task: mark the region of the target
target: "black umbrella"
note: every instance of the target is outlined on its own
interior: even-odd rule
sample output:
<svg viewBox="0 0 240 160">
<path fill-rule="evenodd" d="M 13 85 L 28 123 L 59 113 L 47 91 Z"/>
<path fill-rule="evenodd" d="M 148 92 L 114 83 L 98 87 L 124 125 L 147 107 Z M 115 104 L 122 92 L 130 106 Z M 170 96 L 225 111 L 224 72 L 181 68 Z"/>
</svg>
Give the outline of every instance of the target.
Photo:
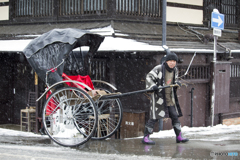
<svg viewBox="0 0 240 160">
<path fill-rule="evenodd" d="M 96 52 L 103 41 L 104 37 L 99 35 L 88 32 L 88 31 L 70 28 L 65 29 L 55 29 L 48 32 L 38 37 L 31 41 L 23 51 L 28 61 L 32 67 L 38 75 L 45 83 L 49 83 L 50 85 L 62 80 L 61 76 L 63 72 L 64 60 L 74 48 L 85 46 L 89 46 L 89 53 L 90 55 Z M 47 80 L 46 78 L 46 74 L 48 74 Z"/>
</svg>

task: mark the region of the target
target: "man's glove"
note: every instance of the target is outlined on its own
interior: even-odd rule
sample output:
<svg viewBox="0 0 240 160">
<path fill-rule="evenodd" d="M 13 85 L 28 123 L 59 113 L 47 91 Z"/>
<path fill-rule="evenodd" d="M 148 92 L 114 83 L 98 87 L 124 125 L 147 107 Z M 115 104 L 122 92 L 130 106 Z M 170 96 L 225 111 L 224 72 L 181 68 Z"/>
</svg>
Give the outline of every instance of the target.
<svg viewBox="0 0 240 160">
<path fill-rule="evenodd" d="M 180 87 L 183 85 L 179 82 L 176 82 L 176 84 Z"/>
<path fill-rule="evenodd" d="M 158 86 L 156 85 L 157 84 L 153 85 L 150 89 L 155 91 L 158 90 Z"/>
</svg>

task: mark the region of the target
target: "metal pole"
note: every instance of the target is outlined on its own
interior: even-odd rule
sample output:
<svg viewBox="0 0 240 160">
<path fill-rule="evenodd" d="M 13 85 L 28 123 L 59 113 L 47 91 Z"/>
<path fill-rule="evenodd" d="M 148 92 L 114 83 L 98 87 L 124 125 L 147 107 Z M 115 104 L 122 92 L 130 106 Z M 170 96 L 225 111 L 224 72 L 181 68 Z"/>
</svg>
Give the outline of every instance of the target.
<svg viewBox="0 0 240 160">
<path fill-rule="evenodd" d="M 217 44 L 217 37 L 218 36 L 214 35 L 214 53 L 213 62 L 216 62 L 217 58 L 216 48 Z"/>
<path fill-rule="evenodd" d="M 193 127 L 193 92 L 194 88 L 192 88 L 191 91 L 191 122 L 190 127 Z"/>
<path fill-rule="evenodd" d="M 212 123 L 211 126 L 215 125 L 214 124 L 214 107 L 215 103 L 214 105 L 215 99 L 215 85 L 214 78 L 215 80 L 214 76 L 214 72 L 215 68 L 214 70 L 215 66 L 215 62 L 213 65 L 213 75 L 212 90 L 212 96 L 211 100 L 212 98 L 211 109 L 211 117 L 212 121 L 211 119 Z"/>
<path fill-rule="evenodd" d="M 38 108 L 39 110 L 38 106 L 38 102 L 36 100 L 36 107 L 35 111 L 36 109 L 35 114 L 35 133 L 38 133 L 38 126 L 39 128 L 38 119 Z M 35 95 L 36 97 L 35 98 L 39 97 L 38 96 L 38 76 L 36 72 L 35 73 Z"/>
<path fill-rule="evenodd" d="M 162 2 L 162 46 L 166 45 L 166 12 L 167 2 L 168 1 L 164 0 Z"/>
<path fill-rule="evenodd" d="M 212 122 L 211 126 L 215 125 L 214 124 L 214 115 L 215 99 L 215 72 L 217 57 L 216 49 L 217 43 L 217 36 L 214 35 L 214 52 L 213 63 L 212 78 L 212 93 L 211 102 L 212 100 L 211 107 L 211 116 Z"/>
</svg>

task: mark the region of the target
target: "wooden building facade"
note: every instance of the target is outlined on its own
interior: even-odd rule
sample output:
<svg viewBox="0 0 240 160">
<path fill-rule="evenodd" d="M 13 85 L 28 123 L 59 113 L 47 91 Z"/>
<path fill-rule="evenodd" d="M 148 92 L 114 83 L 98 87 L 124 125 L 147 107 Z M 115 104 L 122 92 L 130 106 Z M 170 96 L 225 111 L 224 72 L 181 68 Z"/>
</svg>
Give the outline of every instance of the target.
<svg viewBox="0 0 240 160">
<path fill-rule="evenodd" d="M 181 107 L 184 115 L 181 119 L 182 126 L 190 126 L 191 122 L 191 95 L 190 91 L 193 91 L 193 112 L 192 123 L 194 127 L 203 126 L 209 126 L 211 123 L 211 84 L 213 77 L 212 73 L 213 43 L 211 24 L 211 13 L 213 8 L 217 8 L 221 14 L 225 14 L 225 29 L 222 34 L 218 39 L 218 57 L 219 67 L 215 76 L 218 76 L 216 84 L 219 85 L 216 91 L 217 98 L 215 112 L 215 124 L 222 123 L 222 120 L 231 118 L 240 117 L 240 86 L 239 82 L 240 78 L 240 60 L 239 33 L 240 15 L 239 11 L 240 3 L 236 0 L 194 0 L 190 2 L 186 0 L 179 2 L 175 0 L 167 0 L 167 44 L 170 49 L 177 53 L 182 62 L 177 64 L 182 82 L 187 83 L 188 87 L 182 87 L 178 92 Z M 0 41 L 16 40 L 16 41 L 32 39 L 54 28 L 66 28 L 93 29 L 111 26 L 113 31 L 107 37 L 130 39 L 152 46 L 161 46 L 162 40 L 162 0 L 37 0 L 1 0 L 0 5 Z M 161 58 L 165 55 L 164 51 L 160 49 L 152 50 L 135 50 L 128 51 L 122 46 L 123 50 L 99 50 L 95 55 L 89 68 L 80 73 L 76 67 L 78 62 L 70 58 L 66 63 L 65 71 L 69 74 L 86 74 L 90 75 L 92 79 L 99 79 L 107 81 L 116 86 L 120 92 L 126 92 L 143 89 L 145 88 L 145 76 L 155 65 L 159 64 Z M 20 109 L 27 107 L 28 91 L 35 91 L 34 82 L 34 73 L 20 50 L 0 50 L 1 62 L 1 81 L 1 93 L 0 112 L 1 116 L 0 121 L 1 124 L 8 123 L 18 124 L 20 120 Z M 121 129 L 122 138 L 141 135 L 143 131 L 143 127 L 148 114 L 149 100 L 149 96 L 145 94 L 122 98 L 121 100 L 125 113 Z M 171 129 L 170 119 L 163 122 L 163 129 Z M 44 84 L 39 80 L 38 90 L 39 94 L 44 91 Z M 187 75 L 184 75 L 195 52 L 196 55 Z M 137 132 L 131 133 L 132 128 L 137 128 Z M 39 105 L 39 115 L 41 110 L 42 101 Z M 234 57 L 232 60 L 228 57 Z M 187 16 L 191 14 L 195 16 Z"/>
</svg>

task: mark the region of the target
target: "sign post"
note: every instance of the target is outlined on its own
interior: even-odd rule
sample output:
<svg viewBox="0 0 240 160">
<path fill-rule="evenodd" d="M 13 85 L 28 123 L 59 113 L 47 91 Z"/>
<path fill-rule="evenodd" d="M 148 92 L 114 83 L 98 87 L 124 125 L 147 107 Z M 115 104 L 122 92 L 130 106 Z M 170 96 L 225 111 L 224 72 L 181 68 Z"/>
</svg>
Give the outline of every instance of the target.
<svg viewBox="0 0 240 160">
<path fill-rule="evenodd" d="M 215 43 L 217 36 L 221 36 L 222 31 L 220 31 L 224 29 L 224 14 L 220 14 L 218 10 L 216 9 L 214 9 L 211 16 L 211 27 L 213 28 L 214 42 L 214 56 L 213 61 L 216 61 L 217 57 L 216 59 L 216 50 L 215 46 L 216 47 Z"/>
<path fill-rule="evenodd" d="M 212 82 L 212 95 L 211 99 L 212 101 L 211 106 L 211 110 L 212 126 L 214 125 L 214 115 L 215 91 L 215 72 L 217 57 L 217 50 L 216 52 L 217 46 L 217 36 L 221 36 L 222 31 L 224 28 L 224 14 L 220 14 L 218 10 L 216 9 L 214 9 L 211 16 L 211 27 L 213 28 L 214 42 L 214 48 L 213 65 Z"/>
</svg>

